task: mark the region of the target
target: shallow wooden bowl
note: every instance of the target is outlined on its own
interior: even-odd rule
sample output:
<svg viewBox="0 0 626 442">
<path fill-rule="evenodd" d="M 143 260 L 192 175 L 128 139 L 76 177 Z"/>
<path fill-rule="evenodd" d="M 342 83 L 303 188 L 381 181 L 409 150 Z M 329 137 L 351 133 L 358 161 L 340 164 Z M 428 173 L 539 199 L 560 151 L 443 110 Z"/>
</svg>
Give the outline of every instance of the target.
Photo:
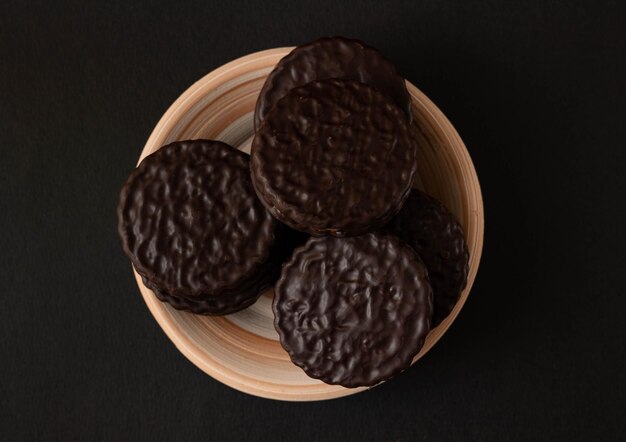
<svg viewBox="0 0 626 442">
<path fill-rule="evenodd" d="M 159 324 L 180 351 L 199 368 L 216 379 L 236 389 L 253 395 L 280 400 L 303 401 L 330 399 L 361 392 L 364 388 L 348 389 L 309 378 L 301 369 L 291 363 L 287 353 L 281 347 L 274 329 L 271 306 L 272 292 L 265 293 L 255 305 L 241 312 L 224 317 L 205 317 L 178 311 L 160 301 L 143 285 L 139 276 L 135 274 L 139 288 L 148 307 Z M 267 75 L 273 66 L 293 48 L 277 48 L 248 55 L 231 62 L 210 73 L 194 84 L 176 100 L 160 120 L 143 149 L 139 161 L 164 145 L 177 140 L 204 138 L 221 140 L 248 152 L 253 134 L 253 112 L 257 96 Z M 414 359 L 414 363 L 433 347 L 452 323 L 465 303 L 477 272 L 482 249 L 484 224 L 482 199 L 478 180 L 470 157 L 460 137 L 441 111 L 416 87 L 406 82 L 413 101 L 414 118 L 419 129 L 420 147 L 418 158 L 418 187 L 439 198 L 451 209 L 464 227 L 470 254 L 470 267 L 468 284 L 453 312 L 429 334 L 422 350 Z"/>
</svg>

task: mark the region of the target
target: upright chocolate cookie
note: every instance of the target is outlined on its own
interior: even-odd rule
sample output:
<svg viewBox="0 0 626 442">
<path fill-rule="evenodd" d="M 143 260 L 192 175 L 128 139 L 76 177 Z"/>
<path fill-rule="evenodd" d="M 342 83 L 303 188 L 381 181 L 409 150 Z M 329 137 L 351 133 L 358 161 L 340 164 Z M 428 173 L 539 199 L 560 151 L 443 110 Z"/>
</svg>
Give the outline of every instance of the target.
<svg viewBox="0 0 626 442">
<path fill-rule="evenodd" d="M 437 326 L 451 312 L 467 282 L 469 255 L 462 228 L 452 213 L 438 200 L 418 190 L 413 190 L 402 209 L 394 219 L 384 229 L 396 234 L 417 251 L 427 268 L 433 291 L 434 308 L 433 327 Z"/>
<path fill-rule="evenodd" d="M 275 238 L 277 223 L 265 209 L 256 196 L 250 180 L 248 155 L 220 142 L 205 140 L 174 142 L 144 159 L 131 174 L 122 190 L 118 207 L 119 231 L 125 251 L 140 274 L 147 279 L 154 288 L 175 297 L 193 300 L 231 296 L 244 287 L 262 286 L 269 276 L 267 269 L 270 251 Z"/>
<path fill-rule="evenodd" d="M 370 85 L 391 98 L 410 121 L 411 117 L 411 100 L 402 77 L 398 74 L 394 65 L 377 50 L 360 41 L 341 37 L 322 38 L 296 48 L 280 60 L 265 82 L 256 104 L 254 122 L 257 129 L 275 104 L 292 89 L 314 81 L 336 78 L 354 80 Z"/>
<path fill-rule="evenodd" d="M 252 144 L 251 168 L 253 183 L 259 197 L 276 218 L 295 229 L 315 235 L 354 236 L 381 226 L 399 211 L 410 190 L 416 168 L 416 145 L 411 133 L 409 124 L 392 101 L 372 87 L 355 81 L 337 80 L 324 80 L 293 89 L 277 103 L 257 132 Z"/>
<path fill-rule="evenodd" d="M 275 324 L 281 343 L 295 364 L 299 366 L 310 376 L 331 384 L 339 384 L 346 387 L 371 386 L 390 378 L 407 368 L 421 348 L 429 330 L 432 313 L 432 295 L 426 269 L 416 253 L 394 235 L 369 234 L 350 238 L 312 238 L 294 253 L 291 259 L 283 267 L 282 275 L 276 286 L 273 305 Z"/>
</svg>

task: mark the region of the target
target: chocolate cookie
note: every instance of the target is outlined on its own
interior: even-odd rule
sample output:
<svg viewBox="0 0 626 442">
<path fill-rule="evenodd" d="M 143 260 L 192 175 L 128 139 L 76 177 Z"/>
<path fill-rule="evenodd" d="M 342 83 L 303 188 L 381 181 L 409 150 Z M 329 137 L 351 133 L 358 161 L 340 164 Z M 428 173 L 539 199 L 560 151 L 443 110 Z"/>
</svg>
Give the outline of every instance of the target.
<svg viewBox="0 0 626 442">
<path fill-rule="evenodd" d="M 266 80 L 257 100 L 254 119 L 256 130 L 275 104 L 292 89 L 310 82 L 333 78 L 340 78 L 354 80 L 370 85 L 391 98 L 410 121 L 411 117 L 411 101 L 403 78 L 398 74 L 394 65 L 377 50 L 360 41 L 341 37 L 322 38 L 296 48 L 283 58 L 279 62 Z"/>
<path fill-rule="evenodd" d="M 257 132 L 252 144 L 251 165 L 252 179 L 259 198 L 276 218 L 295 229 L 315 235 L 354 236 L 381 226 L 399 211 L 410 190 L 416 168 L 416 146 L 409 124 L 395 104 L 387 97 L 368 85 L 353 81 L 341 80 L 326 80 L 312 83 L 292 90 L 276 104 Z"/>
<path fill-rule="evenodd" d="M 396 236 L 370 233 L 362 236 L 347 238 L 312 238 L 303 246 L 296 250 L 290 261 L 284 265 L 281 277 L 276 285 L 273 306 L 276 327 L 282 345 L 289 354 L 293 363 L 299 366 L 311 377 L 319 379 L 329 384 L 339 384 L 346 387 L 371 386 L 390 378 L 407 368 L 421 348 L 429 330 L 432 313 L 432 294 L 426 270 L 418 255 Z"/>
<path fill-rule="evenodd" d="M 428 271 L 433 293 L 434 304 L 433 327 L 437 326 L 451 312 L 467 282 L 469 255 L 462 228 L 452 213 L 438 200 L 418 190 L 413 190 L 402 209 L 394 219 L 384 229 L 394 233 L 410 245 L 421 257 Z"/>
<path fill-rule="evenodd" d="M 255 195 L 250 179 L 248 155 L 220 142 L 205 140 L 174 142 L 145 158 L 131 174 L 122 190 L 118 207 L 119 233 L 122 239 L 124 250 L 139 273 L 147 279 L 154 288 L 175 297 L 191 300 L 214 298 L 233 295 L 243 287 L 262 285 L 267 277 L 267 266 L 277 224 Z"/>
</svg>

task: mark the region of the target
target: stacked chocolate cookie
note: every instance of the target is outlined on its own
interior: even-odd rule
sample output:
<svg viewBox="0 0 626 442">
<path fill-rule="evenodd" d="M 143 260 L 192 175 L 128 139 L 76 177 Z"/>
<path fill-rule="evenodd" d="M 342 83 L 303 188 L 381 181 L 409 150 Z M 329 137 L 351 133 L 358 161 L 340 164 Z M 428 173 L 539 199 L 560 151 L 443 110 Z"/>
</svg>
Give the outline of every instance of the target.
<svg viewBox="0 0 626 442">
<path fill-rule="evenodd" d="M 467 280 L 468 254 L 461 225 L 439 201 L 413 188 L 419 148 L 412 127 L 411 100 L 403 80 L 392 63 L 376 50 L 359 41 L 338 37 L 324 38 L 299 47 L 283 58 L 269 75 L 257 101 L 254 118 L 255 132 L 250 157 L 218 141 L 201 140 L 172 143 L 146 158 L 131 175 L 123 189 L 118 210 L 119 228 L 124 248 L 144 282 L 162 300 L 177 308 L 201 314 L 228 314 L 250 306 L 265 288 L 276 281 L 273 308 L 279 340 L 294 362 L 312 377 L 348 387 L 375 385 L 406 369 L 420 350 L 430 329 L 440 323 L 453 309 Z"/>
<path fill-rule="evenodd" d="M 145 158 L 131 174 L 122 190 L 118 209 L 119 229 L 124 249 L 147 287 L 151 288 L 159 298 L 178 308 L 201 314 L 228 314 L 251 305 L 271 282 L 272 254 L 279 230 L 277 223 L 256 197 L 250 180 L 248 155 L 218 141 L 198 140 L 172 143 Z"/>
</svg>

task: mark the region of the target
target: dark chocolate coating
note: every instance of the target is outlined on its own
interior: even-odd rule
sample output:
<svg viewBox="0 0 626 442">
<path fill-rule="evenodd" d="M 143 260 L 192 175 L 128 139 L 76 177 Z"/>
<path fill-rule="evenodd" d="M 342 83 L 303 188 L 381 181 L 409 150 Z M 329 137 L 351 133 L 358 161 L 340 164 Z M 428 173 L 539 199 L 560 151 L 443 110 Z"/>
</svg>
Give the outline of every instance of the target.
<svg viewBox="0 0 626 442">
<path fill-rule="evenodd" d="M 282 264 L 288 259 L 296 248 L 304 243 L 310 236 L 281 224 L 277 229 L 275 242 L 272 247 L 269 260 L 264 269 L 258 272 L 258 278 L 238 287 L 234 291 L 226 292 L 217 298 L 197 299 L 189 299 L 172 295 L 155 287 L 144 275 L 142 278 L 144 285 L 150 289 L 160 301 L 169 303 L 174 308 L 196 314 L 216 316 L 231 314 L 244 309 L 254 304 L 261 294 L 278 280 Z"/>
<path fill-rule="evenodd" d="M 217 298 L 199 299 L 190 299 L 174 296 L 164 291 L 154 287 L 143 275 L 142 279 L 145 286 L 152 290 L 160 301 L 169 303 L 173 307 L 179 310 L 188 311 L 195 314 L 208 315 L 215 316 L 231 314 L 244 309 L 255 303 L 258 298 L 268 286 L 257 285 L 249 288 L 240 288 L 239 292 L 228 295 L 223 295 Z"/>
<path fill-rule="evenodd" d="M 125 251 L 139 273 L 147 278 L 154 287 L 174 296 L 189 299 L 208 299 L 238 291 L 239 287 L 264 279 L 258 275 L 266 266 L 274 239 L 277 224 L 255 195 L 250 179 L 248 155 L 220 142 L 205 140 L 174 142 L 144 159 L 131 174 L 122 190 L 118 207 L 119 231 Z"/>
<path fill-rule="evenodd" d="M 261 123 L 276 103 L 292 89 L 313 81 L 337 78 L 355 80 L 372 86 L 391 98 L 404 113 L 408 120 L 411 121 L 411 101 L 404 80 L 397 72 L 395 66 L 378 51 L 361 41 L 342 37 L 326 37 L 298 47 L 282 58 L 266 79 L 256 104 L 254 120 L 255 128 L 259 128 Z"/>
<path fill-rule="evenodd" d="M 339 384 L 346 387 L 371 386 L 390 378 L 407 368 L 421 348 L 429 330 L 432 313 L 432 293 L 425 267 L 416 253 L 396 236 L 372 233 L 361 236 L 346 238 L 327 237 L 310 239 L 305 245 L 296 250 L 290 261 L 284 265 L 281 277 L 276 285 L 273 305 L 275 324 L 281 343 L 295 364 L 299 366 L 311 377 L 319 379 L 329 384 Z"/>
<path fill-rule="evenodd" d="M 381 226 L 399 211 L 410 190 L 416 169 L 416 145 L 409 125 L 397 107 L 390 99 L 371 87 L 354 81 L 338 80 L 326 80 L 312 83 L 292 90 L 274 107 L 257 132 L 252 144 L 251 169 L 254 187 L 260 199 L 276 218 L 295 229 L 315 235 L 355 236 Z"/>
<path fill-rule="evenodd" d="M 433 292 L 434 308 L 433 327 L 437 326 L 451 312 L 467 282 L 469 255 L 462 227 L 452 213 L 438 200 L 420 191 L 415 189 L 411 193 L 402 209 L 394 219 L 385 227 L 386 231 L 396 234 L 414 249 L 420 256 L 427 268 Z"/>
</svg>

